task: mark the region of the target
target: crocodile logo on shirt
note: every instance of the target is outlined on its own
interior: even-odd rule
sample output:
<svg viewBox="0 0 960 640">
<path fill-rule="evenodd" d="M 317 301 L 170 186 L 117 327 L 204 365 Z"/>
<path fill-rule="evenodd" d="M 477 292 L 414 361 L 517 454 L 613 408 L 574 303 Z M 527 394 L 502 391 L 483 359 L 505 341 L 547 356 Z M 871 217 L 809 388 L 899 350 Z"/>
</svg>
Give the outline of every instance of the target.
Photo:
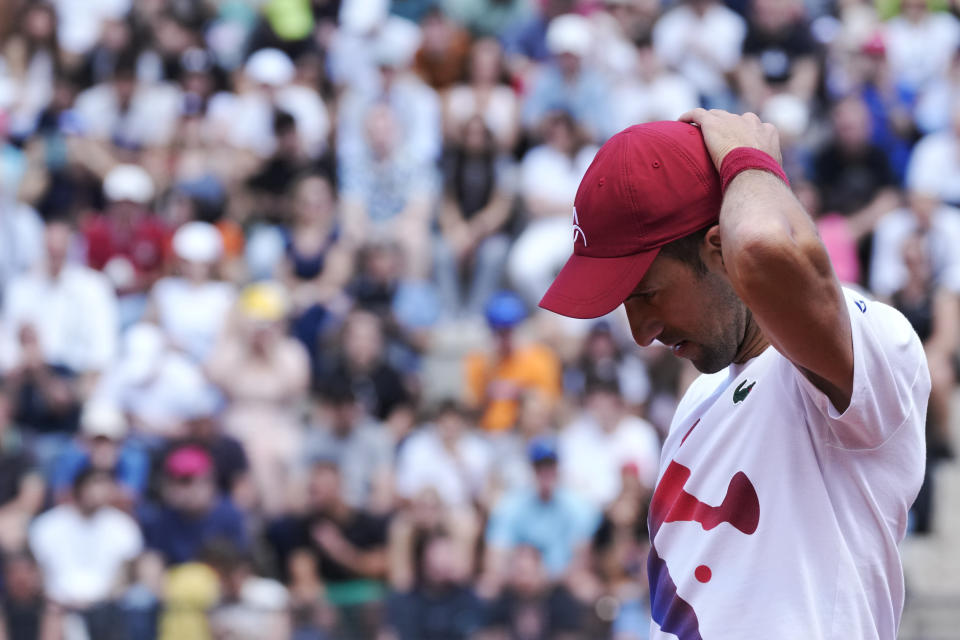
<svg viewBox="0 0 960 640">
<path fill-rule="evenodd" d="M 744 380 L 738 385 L 733 394 L 733 403 L 737 404 L 745 400 L 755 385 L 756 381 L 752 382 L 749 386 L 744 387 L 746 380 Z"/>
</svg>

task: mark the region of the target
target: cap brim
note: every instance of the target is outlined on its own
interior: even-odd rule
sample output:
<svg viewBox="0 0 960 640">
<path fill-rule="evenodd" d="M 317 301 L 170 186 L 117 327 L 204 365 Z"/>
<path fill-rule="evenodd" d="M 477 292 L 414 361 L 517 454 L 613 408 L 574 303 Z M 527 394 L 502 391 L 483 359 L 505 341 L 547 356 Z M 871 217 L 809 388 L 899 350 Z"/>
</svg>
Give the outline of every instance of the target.
<svg viewBox="0 0 960 640">
<path fill-rule="evenodd" d="M 540 307 L 568 317 L 585 319 L 601 317 L 616 309 L 631 293 L 659 253 L 659 248 L 631 255 L 611 258 L 598 258 L 574 254 L 568 260 L 540 302 Z"/>
</svg>

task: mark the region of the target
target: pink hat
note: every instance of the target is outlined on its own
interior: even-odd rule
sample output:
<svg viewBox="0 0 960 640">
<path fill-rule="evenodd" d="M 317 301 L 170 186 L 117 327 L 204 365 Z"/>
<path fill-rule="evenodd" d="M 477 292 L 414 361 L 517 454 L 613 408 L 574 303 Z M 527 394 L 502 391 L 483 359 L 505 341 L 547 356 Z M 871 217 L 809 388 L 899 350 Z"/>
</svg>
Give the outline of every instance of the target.
<svg viewBox="0 0 960 640">
<path fill-rule="evenodd" d="M 600 317 L 615 309 L 632 292 L 664 245 L 690 234 L 718 220 L 722 197 L 719 176 L 706 149 L 699 128 L 687 123 L 666 121 L 635 125 L 616 134 L 601 147 L 580 183 L 573 212 L 573 253 L 541 301 L 539 306 L 562 315 L 578 318 Z"/>
<path fill-rule="evenodd" d="M 203 448 L 197 445 L 183 445 L 167 456 L 164 465 L 164 470 L 168 475 L 176 477 L 194 477 L 203 475 L 211 471 L 213 467 L 213 461 L 209 453 Z"/>
</svg>

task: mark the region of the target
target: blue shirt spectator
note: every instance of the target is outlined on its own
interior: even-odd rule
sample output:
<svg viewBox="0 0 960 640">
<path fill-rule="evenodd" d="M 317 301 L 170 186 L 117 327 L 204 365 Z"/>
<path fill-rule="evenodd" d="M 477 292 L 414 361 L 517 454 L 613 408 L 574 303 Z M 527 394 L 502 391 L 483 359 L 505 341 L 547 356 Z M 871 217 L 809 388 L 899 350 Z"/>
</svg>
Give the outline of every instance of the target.
<svg viewBox="0 0 960 640">
<path fill-rule="evenodd" d="M 217 498 L 213 459 L 205 449 L 197 445 L 186 445 L 171 452 L 164 462 L 160 504 L 144 504 L 137 510 L 137 518 L 143 531 L 146 547 L 160 553 L 168 564 L 177 564 L 198 559 L 205 546 L 221 541 L 227 541 L 243 551 L 249 546 L 242 512 L 225 498 Z"/>
<path fill-rule="evenodd" d="M 486 530 L 486 540 L 494 554 L 511 551 L 521 545 L 532 546 L 540 551 L 544 565 L 551 577 L 556 578 L 569 570 L 576 554 L 588 545 L 599 521 L 599 514 L 585 501 L 574 494 L 557 486 L 557 460 L 555 444 L 539 439 L 531 443 L 529 453 L 535 475 L 535 487 L 519 489 L 505 495 L 492 511 Z"/>
</svg>

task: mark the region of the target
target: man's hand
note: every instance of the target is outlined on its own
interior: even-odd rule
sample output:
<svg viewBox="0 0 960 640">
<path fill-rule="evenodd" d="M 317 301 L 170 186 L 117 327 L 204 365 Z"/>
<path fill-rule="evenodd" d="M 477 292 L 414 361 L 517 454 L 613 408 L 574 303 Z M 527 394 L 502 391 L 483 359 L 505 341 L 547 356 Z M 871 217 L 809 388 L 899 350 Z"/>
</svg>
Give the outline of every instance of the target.
<svg viewBox="0 0 960 640">
<path fill-rule="evenodd" d="M 733 114 L 722 110 L 697 108 L 682 115 L 678 120 L 695 124 L 700 127 L 706 146 L 716 168 L 720 170 L 723 160 L 729 152 L 738 147 L 749 147 L 761 150 L 781 162 L 781 156 L 778 130 L 771 124 L 762 122 L 756 114 L 749 112 L 742 115 Z"/>
</svg>

